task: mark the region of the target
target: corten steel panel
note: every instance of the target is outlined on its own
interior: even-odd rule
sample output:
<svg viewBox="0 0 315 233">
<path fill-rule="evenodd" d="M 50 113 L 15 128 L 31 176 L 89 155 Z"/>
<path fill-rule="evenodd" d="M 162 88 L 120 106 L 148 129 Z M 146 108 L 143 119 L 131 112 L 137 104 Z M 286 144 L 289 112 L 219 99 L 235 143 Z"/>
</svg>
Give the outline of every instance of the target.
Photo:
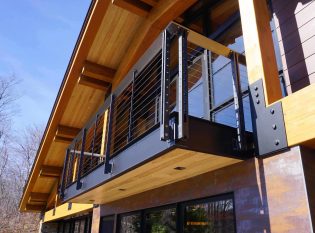
<svg viewBox="0 0 315 233">
<path fill-rule="evenodd" d="M 298 233 L 308 233 L 312 232 L 311 220 L 309 211 L 303 170 L 299 147 L 295 147 L 289 151 L 280 153 L 275 156 L 263 159 L 252 159 L 211 172 L 166 186 L 103 205 L 101 205 L 101 216 L 106 215 L 122 213 L 169 204 L 221 194 L 234 192 L 237 232 L 243 233 L 264 232 L 281 233 L 285 232 Z"/>
<path fill-rule="evenodd" d="M 315 2 L 311 0 L 272 0 L 273 11 L 274 15 L 276 28 L 284 72 L 287 88 L 289 93 L 297 91 L 315 81 L 310 77 L 315 71 L 315 50 L 313 45 L 315 44 Z"/>
<path fill-rule="evenodd" d="M 312 218 L 313 229 L 315 229 L 315 171 L 315 150 L 304 147 L 301 147 L 301 152 L 305 177 L 305 181 L 307 190 L 308 197 L 310 210 Z"/>
</svg>

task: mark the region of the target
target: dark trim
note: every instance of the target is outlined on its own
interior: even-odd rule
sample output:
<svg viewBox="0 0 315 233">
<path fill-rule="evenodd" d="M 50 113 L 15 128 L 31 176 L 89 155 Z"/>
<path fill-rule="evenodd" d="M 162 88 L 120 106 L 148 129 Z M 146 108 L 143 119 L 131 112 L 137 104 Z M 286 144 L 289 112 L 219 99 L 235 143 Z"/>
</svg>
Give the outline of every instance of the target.
<svg viewBox="0 0 315 233">
<path fill-rule="evenodd" d="M 162 70 L 161 85 L 161 89 L 160 110 L 159 108 L 160 116 L 160 139 L 165 141 L 170 139 L 169 124 L 170 109 L 169 108 L 170 85 L 170 39 L 171 35 L 168 31 L 167 29 L 163 31 L 162 50 Z"/>
<path fill-rule="evenodd" d="M 265 102 L 265 97 L 263 85 L 263 81 L 264 80 L 260 79 L 249 86 L 250 94 L 250 102 L 252 119 L 256 156 L 262 156 L 271 155 L 288 148 L 288 144 L 284 120 L 284 116 L 281 102 L 277 102 L 271 105 L 267 106 Z"/>
<path fill-rule="evenodd" d="M 231 199 L 233 203 L 233 213 L 234 219 L 233 217 L 234 229 L 236 233 L 237 231 L 235 207 L 235 202 L 234 193 L 229 193 L 221 194 L 209 197 L 205 197 L 196 199 L 168 204 L 144 209 L 140 209 L 135 211 L 128 212 L 116 214 L 118 216 L 114 225 L 117 226 L 117 233 L 119 232 L 121 218 L 123 217 L 135 215 L 140 215 L 140 223 L 141 233 L 144 233 L 146 229 L 146 215 L 157 211 L 171 209 L 176 209 L 176 232 L 180 233 L 184 233 L 184 224 L 186 216 L 185 215 L 185 207 L 187 206 L 199 204 L 219 201 L 224 200 Z M 111 216 L 113 215 L 108 215 Z M 106 217 L 108 216 L 103 216 Z"/>
</svg>

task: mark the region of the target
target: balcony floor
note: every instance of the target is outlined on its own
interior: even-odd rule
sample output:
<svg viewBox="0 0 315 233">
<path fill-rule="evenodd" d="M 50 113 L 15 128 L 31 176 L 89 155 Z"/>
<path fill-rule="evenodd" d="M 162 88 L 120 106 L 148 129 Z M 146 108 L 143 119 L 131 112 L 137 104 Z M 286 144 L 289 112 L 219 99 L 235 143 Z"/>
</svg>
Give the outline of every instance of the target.
<svg viewBox="0 0 315 233">
<path fill-rule="evenodd" d="M 239 159 L 220 156 L 197 152 L 179 148 L 175 148 L 162 155 L 146 163 L 145 164 L 134 169 L 87 192 L 72 199 L 71 202 L 101 204 L 110 202 L 153 189 L 189 178 L 233 164 L 243 161 Z M 186 169 L 182 170 L 174 169 L 178 167 Z"/>
</svg>

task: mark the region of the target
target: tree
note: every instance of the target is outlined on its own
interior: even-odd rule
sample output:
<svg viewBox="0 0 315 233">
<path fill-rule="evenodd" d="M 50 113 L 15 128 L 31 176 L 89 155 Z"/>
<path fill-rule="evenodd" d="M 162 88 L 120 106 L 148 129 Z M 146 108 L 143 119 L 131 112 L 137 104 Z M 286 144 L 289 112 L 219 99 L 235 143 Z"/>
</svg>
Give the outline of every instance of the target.
<svg viewBox="0 0 315 233">
<path fill-rule="evenodd" d="M 38 148 L 42 134 L 41 127 L 35 126 L 27 127 L 23 132 L 19 132 L 16 136 L 12 127 L 14 122 L 12 120 L 13 115 L 16 111 L 15 102 L 17 99 L 17 95 L 15 91 L 15 87 L 19 83 L 15 77 L 11 76 L 12 77 L 0 77 L 0 233 L 38 232 L 38 228 L 39 218 L 38 214 L 26 213 L 20 213 L 18 209 L 21 196 Z"/>
</svg>

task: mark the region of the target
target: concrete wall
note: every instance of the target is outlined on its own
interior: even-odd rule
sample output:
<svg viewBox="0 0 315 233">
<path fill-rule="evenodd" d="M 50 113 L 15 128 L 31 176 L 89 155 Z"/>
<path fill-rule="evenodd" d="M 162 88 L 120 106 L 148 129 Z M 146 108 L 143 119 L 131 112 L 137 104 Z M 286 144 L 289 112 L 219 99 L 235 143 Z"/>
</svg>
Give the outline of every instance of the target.
<svg viewBox="0 0 315 233">
<path fill-rule="evenodd" d="M 312 227 L 309 207 L 301 155 L 299 146 L 290 150 L 262 160 L 253 159 L 212 172 L 207 173 L 196 177 L 160 188 L 107 204 L 101 206 L 101 216 L 115 214 L 168 204 L 230 192 L 234 192 L 237 228 L 237 232 L 243 233 L 268 232 L 308 233 L 312 232 Z"/>
</svg>

